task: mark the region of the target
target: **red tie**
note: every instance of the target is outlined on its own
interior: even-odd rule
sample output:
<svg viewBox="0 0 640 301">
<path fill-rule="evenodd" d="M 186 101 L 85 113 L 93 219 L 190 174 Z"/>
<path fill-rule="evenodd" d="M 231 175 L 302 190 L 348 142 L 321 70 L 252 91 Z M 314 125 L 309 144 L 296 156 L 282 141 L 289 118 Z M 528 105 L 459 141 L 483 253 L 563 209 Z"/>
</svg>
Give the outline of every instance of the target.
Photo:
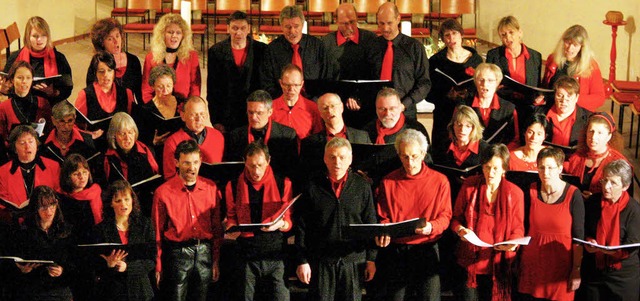
<svg viewBox="0 0 640 301">
<path fill-rule="evenodd" d="M 392 41 L 388 41 L 388 46 L 383 59 L 380 78 L 382 80 L 391 80 L 392 78 L 393 60 L 393 43 Z"/>
<path fill-rule="evenodd" d="M 303 70 L 302 60 L 299 51 L 298 52 L 300 44 L 294 44 L 296 45 L 292 45 L 293 51 L 292 61 L 291 63 L 297 66 L 302 70 Z"/>
</svg>

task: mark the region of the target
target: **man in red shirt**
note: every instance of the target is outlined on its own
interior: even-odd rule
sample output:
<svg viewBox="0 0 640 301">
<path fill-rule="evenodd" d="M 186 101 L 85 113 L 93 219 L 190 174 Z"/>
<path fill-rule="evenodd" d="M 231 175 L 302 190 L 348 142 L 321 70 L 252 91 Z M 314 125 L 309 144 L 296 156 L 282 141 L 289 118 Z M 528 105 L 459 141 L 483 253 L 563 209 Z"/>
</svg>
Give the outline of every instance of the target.
<svg viewBox="0 0 640 301">
<path fill-rule="evenodd" d="M 220 244 L 222 236 L 222 229 L 220 215 L 220 206 L 221 194 L 214 182 L 198 176 L 199 169 L 201 164 L 201 151 L 195 140 L 189 139 L 179 143 L 174 154 L 178 176 L 171 178 L 157 189 L 154 195 L 152 211 L 152 217 L 155 228 L 157 252 L 156 267 L 156 280 L 162 295 L 169 300 L 207 300 L 207 293 L 210 282 L 218 280 L 218 264 Z"/>
<path fill-rule="evenodd" d="M 210 119 L 207 113 L 207 106 L 205 100 L 198 96 L 191 96 L 185 102 L 181 113 L 181 117 L 185 125 L 183 128 L 174 133 L 166 139 L 163 151 L 163 175 L 166 180 L 176 175 L 176 167 L 173 158 L 176 147 L 179 143 L 185 140 L 191 139 L 195 140 L 200 148 L 203 161 L 207 163 L 217 163 L 222 161 L 224 149 L 224 137 L 220 131 L 206 125 L 206 121 Z"/>
<path fill-rule="evenodd" d="M 227 228 L 241 224 L 252 224 L 271 223 L 280 215 L 281 209 L 291 201 L 292 197 L 291 180 L 274 174 L 269 164 L 270 158 L 268 147 L 260 142 L 253 142 L 248 145 L 245 155 L 245 168 L 243 173 L 236 179 L 227 184 L 225 192 L 225 199 L 227 207 Z M 284 277 L 285 270 L 283 260 L 285 254 L 283 248 L 285 244 L 284 232 L 288 232 L 292 228 L 291 213 L 288 209 L 283 218 L 271 225 L 252 232 L 233 232 L 233 236 L 237 237 L 241 260 L 239 268 L 238 287 L 238 300 L 253 300 L 255 295 L 261 296 L 261 292 L 267 291 L 271 296 L 267 299 L 289 301 L 289 292 L 284 283 Z M 260 286 L 259 283 L 269 283 L 268 287 Z"/>
<path fill-rule="evenodd" d="M 304 81 L 301 69 L 297 65 L 289 64 L 283 68 L 279 82 L 283 94 L 278 98 L 273 101 L 273 112 L 272 119 L 277 122 L 292 128 L 296 131 L 298 139 L 301 140 L 312 134 L 319 133 L 323 129 L 321 117 L 316 104 L 300 94 Z"/>
<path fill-rule="evenodd" d="M 418 296 L 417 300 L 440 300 L 439 258 L 437 240 L 448 227 L 452 214 L 449 183 L 446 176 L 427 167 L 424 161 L 427 152 L 428 144 L 425 136 L 417 130 L 407 129 L 395 138 L 395 148 L 403 166 L 385 176 L 381 182 L 377 205 L 377 210 L 380 217 L 380 223 L 400 222 L 415 218 L 426 218 L 426 226 L 415 230 L 415 235 L 407 237 L 396 237 L 384 236 L 376 238 L 376 243 L 381 248 L 377 263 L 385 288 L 381 292 L 384 300 L 407 300 L 413 295 L 412 290 Z"/>
</svg>

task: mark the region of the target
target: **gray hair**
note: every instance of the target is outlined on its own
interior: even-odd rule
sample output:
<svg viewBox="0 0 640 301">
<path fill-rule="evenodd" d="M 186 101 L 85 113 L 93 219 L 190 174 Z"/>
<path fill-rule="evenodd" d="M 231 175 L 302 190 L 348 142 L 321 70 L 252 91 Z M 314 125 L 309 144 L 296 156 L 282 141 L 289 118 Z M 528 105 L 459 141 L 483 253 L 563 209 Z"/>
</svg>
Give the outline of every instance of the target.
<svg viewBox="0 0 640 301">
<path fill-rule="evenodd" d="M 622 184 L 624 187 L 628 186 L 632 184 L 632 176 L 633 172 L 631 166 L 623 159 L 618 159 L 609 163 L 604 167 L 603 171 L 603 175 L 608 176 L 618 176 L 621 178 Z"/>
<path fill-rule="evenodd" d="M 394 146 L 398 155 L 400 151 L 400 145 L 404 143 L 417 143 L 422 151 L 426 153 L 429 145 L 427 141 L 426 136 L 422 133 L 414 129 L 406 129 L 401 132 L 396 138 Z"/>
<path fill-rule="evenodd" d="M 325 154 L 328 149 L 333 149 L 342 147 L 346 147 L 351 153 L 352 151 L 351 143 L 346 139 L 339 137 L 334 137 L 326 143 L 325 148 L 324 147 L 325 152 Z"/>
<path fill-rule="evenodd" d="M 115 137 L 118 132 L 122 130 L 129 129 L 133 129 L 135 132 L 135 138 L 137 141 L 139 133 L 138 128 L 135 122 L 132 117 L 128 114 L 124 112 L 117 112 L 113 117 L 110 122 L 109 128 L 107 132 L 107 142 L 109 147 L 113 149 L 117 149 L 117 145 Z"/>
<path fill-rule="evenodd" d="M 271 109 L 272 107 L 272 103 L 273 101 L 271 96 L 267 91 L 263 90 L 256 90 L 249 95 L 247 99 L 247 102 L 259 102 L 264 104 L 267 109 Z"/>
<path fill-rule="evenodd" d="M 155 83 L 157 79 L 163 76 L 169 76 L 172 80 L 175 85 L 176 80 L 176 76 L 175 72 L 172 68 L 167 65 L 162 64 L 156 66 L 152 68 L 149 76 L 148 83 L 150 86 L 154 86 Z"/>
<path fill-rule="evenodd" d="M 304 23 L 305 19 L 304 15 L 301 9 L 296 5 L 289 5 L 291 6 L 286 6 L 281 10 L 279 18 L 280 23 L 282 24 L 283 20 L 286 19 L 291 19 L 297 17 L 301 19 L 302 23 Z"/>
<path fill-rule="evenodd" d="M 61 120 L 66 116 L 72 115 L 75 119 L 76 113 L 75 107 L 72 104 L 67 101 L 62 101 L 55 104 L 52 108 L 52 118 L 56 120 Z"/>
</svg>

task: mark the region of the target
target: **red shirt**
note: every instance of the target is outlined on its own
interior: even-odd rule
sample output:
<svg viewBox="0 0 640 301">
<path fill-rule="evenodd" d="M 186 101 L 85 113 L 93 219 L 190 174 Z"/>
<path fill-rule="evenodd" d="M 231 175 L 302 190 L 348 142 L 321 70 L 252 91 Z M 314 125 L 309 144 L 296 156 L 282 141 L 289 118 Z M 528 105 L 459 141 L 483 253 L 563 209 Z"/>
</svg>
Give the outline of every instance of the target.
<svg viewBox="0 0 640 301">
<path fill-rule="evenodd" d="M 217 163 L 222 161 L 224 149 L 224 137 L 220 131 L 210 127 L 206 127 L 206 135 L 204 141 L 199 147 L 201 151 L 202 161 L 206 163 Z M 177 146 L 180 142 L 193 138 L 183 129 L 182 128 L 168 137 L 164 144 L 163 153 L 163 170 L 164 178 L 168 179 L 172 177 L 176 174 L 176 169 L 174 153 Z"/>
<path fill-rule="evenodd" d="M 421 171 L 413 176 L 407 174 L 403 168 L 398 169 L 385 176 L 381 182 L 377 205 L 377 210 L 380 217 L 380 223 L 399 222 L 414 218 L 424 218 L 432 224 L 432 232 L 428 235 L 416 235 L 403 238 L 395 238 L 392 242 L 402 244 L 417 244 L 433 242 L 437 240 L 448 226 L 452 215 L 449 181 L 446 176 L 429 168 L 423 162 Z"/>
<path fill-rule="evenodd" d="M 455 159 L 455 161 L 456 165 L 460 166 L 464 163 L 471 153 L 478 154 L 479 152 L 479 142 L 481 141 L 473 141 L 475 142 L 470 142 L 467 146 L 466 150 L 463 151 L 460 149 L 452 142 L 449 147 L 449 151 L 451 151 Z"/>
<path fill-rule="evenodd" d="M 343 126 L 342 130 L 335 134 L 330 133 L 328 130 L 325 130 L 327 138 L 327 141 L 331 140 L 333 138 L 338 137 L 346 139 L 348 139 L 347 134 L 346 127 L 347 129 L 346 125 L 344 126 Z"/>
<path fill-rule="evenodd" d="M 505 51 L 505 56 L 507 60 L 510 77 L 517 81 L 521 83 L 526 84 L 526 76 L 525 61 L 529 59 L 530 56 L 528 51 L 524 44 L 521 44 L 522 50 L 520 55 L 514 59 L 517 61 L 514 67 L 513 62 L 513 57 L 511 53 L 507 48 Z"/>
<path fill-rule="evenodd" d="M 13 108 L 11 99 L 8 99 L 0 103 L 0 134 L 2 138 L 6 141 L 8 141 L 9 133 L 13 127 L 22 123 L 16 114 Z M 36 120 L 29 120 L 29 122 L 37 122 L 38 119 L 44 118 L 46 122 L 45 127 L 45 134 L 51 127 L 51 107 L 46 99 L 44 98 L 33 96 L 37 98 L 37 105 Z"/>
<path fill-rule="evenodd" d="M 184 242 L 194 239 L 211 240 L 213 259 L 218 262 L 220 245 L 222 237 L 222 228 L 220 216 L 220 207 L 221 193 L 214 182 L 204 178 L 198 177 L 193 191 L 188 191 L 181 177 L 173 177 L 158 188 L 154 195 L 152 210 L 152 218 L 156 233 L 156 243 L 157 249 L 156 272 L 162 271 L 161 258 L 163 241 Z"/>
<path fill-rule="evenodd" d="M 113 113 L 116 108 L 117 103 L 117 99 L 116 84 L 112 85 L 112 89 L 108 92 L 105 93 L 96 81 L 93 84 L 97 99 L 98 103 L 105 113 Z M 84 115 L 87 116 L 88 112 L 86 93 L 84 89 L 78 93 L 75 104 L 76 109 Z M 127 93 L 128 105 L 127 109 L 130 114 L 135 98 L 131 90 L 127 89 Z"/>
<path fill-rule="evenodd" d="M 243 66 L 245 63 L 247 55 L 247 47 L 245 47 L 241 49 L 236 49 L 232 48 L 231 47 L 235 65 L 239 68 Z"/>
<path fill-rule="evenodd" d="M 553 130 L 552 143 L 559 145 L 570 146 L 571 134 L 572 128 L 576 120 L 576 116 L 577 106 L 574 110 L 572 114 L 561 121 L 559 121 L 555 106 L 547 113 L 547 117 L 552 120 Z"/>
<path fill-rule="evenodd" d="M 330 175 L 328 178 L 331 184 L 333 192 L 334 192 L 335 196 L 339 199 L 348 177 L 348 172 L 341 178 L 343 179 L 337 180 L 333 179 Z"/>
<path fill-rule="evenodd" d="M 176 80 L 174 87 L 174 92 L 184 99 L 194 95 L 199 97 L 201 93 L 201 74 L 199 64 L 199 60 L 197 51 L 191 51 L 188 58 L 183 61 L 179 60 L 175 66 Z M 143 69 L 142 84 L 142 100 L 145 104 L 152 99 L 154 94 L 153 87 L 150 86 L 148 82 L 151 70 L 154 67 L 159 64 L 153 61 L 153 55 L 150 51 L 145 58 Z"/>
<path fill-rule="evenodd" d="M 345 38 L 339 30 L 337 31 L 336 35 L 337 45 L 340 46 L 346 42 L 350 40 L 356 44 L 360 43 L 359 42 L 359 31 L 357 28 L 354 30 L 353 37 L 349 39 Z"/>
<path fill-rule="evenodd" d="M 474 98 L 472 105 L 473 108 L 478 108 L 480 112 L 482 121 L 484 126 L 487 126 L 489 122 L 490 116 L 491 111 L 500 109 L 500 106 L 497 94 L 494 94 L 493 98 L 488 108 L 481 108 L 480 105 L 480 100 L 477 95 Z"/>
<path fill-rule="evenodd" d="M 509 170 L 514 171 L 537 171 L 537 162 L 535 161 L 531 162 L 527 162 L 522 159 L 517 157 L 514 153 L 514 151 L 510 152 L 509 166 Z"/>
<path fill-rule="evenodd" d="M 323 123 L 316 104 L 312 101 L 307 99 L 300 95 L 298 100 L 294 106 L 290 109 L 282 95 L 273 101 L 273 111 L 272 120 L 284 125 L 292 128 L 295 130 L 299 140 L 301 140 L 313 134 L 321 132 L 323 128 Z"/>
</svg>

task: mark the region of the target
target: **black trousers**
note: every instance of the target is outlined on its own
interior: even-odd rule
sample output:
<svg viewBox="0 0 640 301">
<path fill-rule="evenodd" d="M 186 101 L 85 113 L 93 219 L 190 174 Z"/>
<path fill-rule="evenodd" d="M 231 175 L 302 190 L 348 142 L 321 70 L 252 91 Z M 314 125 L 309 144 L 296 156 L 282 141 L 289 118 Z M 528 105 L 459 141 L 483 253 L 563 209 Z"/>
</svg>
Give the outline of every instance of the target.
<svg viewBox="0 0 640 301">
<path fill-rule="evenodd" d="M 195 301 L 206 301 L 209 287 L 212 282 L 212 264 L 211 243 L 202 241 L 195 241 L 184 243 L 167 243 L 163 242 L 162 260 L 163 278 L 161 285 L 161 294 L 164 300 Z"/>
<path fill-rule="evenodd" d="M 377 262 L 378 268 L 376 274 L 381 287 L 376 294 L 376 298 L 380 300 L 392 300 L 396 301 L 405 300 L 426 300 L 439 301 L 441 296 L 440 290 L 439 265 L 439 255 L 437 243 L 410 245 L 400 244 L 392 244 L 385 248 L 380 249 Z"/>
<path fill-rule="evenodd" d="M 364 260 L 360 261 L 343 258 L 324 258 L 311 263 L 311 280 L 308 295 L 309 301 L 362 301 L 362 288 L 364 277 L 364 270 L 365 264 Z"/>
<path fill-rule="evenodd" d="M 261 299 L 265 300 L 290 301 L 290 295 L 289 291 L 285 285 L 284 278 L 284 264 L 282 260 L 274 259 L 263 259 L 261 260 L 246 260 L 244 263 L 243 270 L 241 271 L 242 277 L 240 277 L 242 297 L 237 300 L 253 301 L 256 291 L 256 286 L 264 284 L 265 287 L 262 291 L 267 291 L 270 295 L 270 297 Z"/>
</svg>

